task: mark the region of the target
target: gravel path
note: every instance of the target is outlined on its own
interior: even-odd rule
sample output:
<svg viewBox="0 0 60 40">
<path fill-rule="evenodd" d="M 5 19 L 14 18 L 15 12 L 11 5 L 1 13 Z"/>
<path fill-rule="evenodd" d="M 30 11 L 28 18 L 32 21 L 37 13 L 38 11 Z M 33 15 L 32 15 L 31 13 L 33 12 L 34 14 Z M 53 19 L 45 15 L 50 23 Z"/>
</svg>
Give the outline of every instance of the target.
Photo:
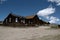
<svg viewBox="0 0 60 40">
<path fill-rule="evenodd" d="M 45 27 L 41 26 L 43 27 L 39 27 L 33 28 L 35 27 L 31 28 L 33 27 L 25 28 L 18 28 L 6 27 L 0 27 L 0 40 L 29 40 L 34 38 L 38 38 L 50 35 L 55 36 L 56 35 L 60 35 L 60 29 L 49 29 L 49 27 Z"/>
</svg>

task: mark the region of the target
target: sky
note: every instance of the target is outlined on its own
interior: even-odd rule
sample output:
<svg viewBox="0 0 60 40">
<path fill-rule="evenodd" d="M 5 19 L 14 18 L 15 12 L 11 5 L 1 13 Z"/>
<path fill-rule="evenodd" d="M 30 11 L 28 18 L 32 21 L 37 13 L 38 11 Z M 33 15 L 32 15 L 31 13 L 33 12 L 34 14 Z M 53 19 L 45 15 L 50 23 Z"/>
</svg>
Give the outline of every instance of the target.
<svg viewBox="0 0 60 40">
<path fill-rule="evenodd" d="M 53 23 L 60 24 L 60 0 L 0 0 L 0 21 L 2 21 L 7 17 L 10 12 L 12 12 L 14 14 L 23 16 L 36 15 L 34 14 L 38 15 L 39 19 L 41 19 L 45 21 L 47 21 L 51 23 Z"/>
</svg>

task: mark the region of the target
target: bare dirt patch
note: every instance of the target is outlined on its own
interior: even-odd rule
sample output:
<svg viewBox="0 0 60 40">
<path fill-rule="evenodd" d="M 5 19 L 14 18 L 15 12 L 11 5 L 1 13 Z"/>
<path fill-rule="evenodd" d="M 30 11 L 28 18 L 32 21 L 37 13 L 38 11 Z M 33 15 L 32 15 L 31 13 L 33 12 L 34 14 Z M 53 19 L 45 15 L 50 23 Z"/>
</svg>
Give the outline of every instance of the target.
<svg viewBox="0 0 60 40">
<path fill-rule="evenodd" d="M 42 25 L 41 27 L 36 27 L 36 28 L 33 27 L 33 28 L 32 27 L 29 27 L 29 28 L 13 28 L 13 27 L 0 27 L 0 40 L 32 40 L 32 39 L 37 39 L 37 40 L 40 40 L 41 39 L 43 40 L 42 38 L 45 38 L 44 36 L 52 35 L 52 37 L 56 35 L 60 35 L 60 29 L 53 29 L 53 30 L 52 29 L 47 30 L 50 27 L 43 27 Z M 48 38 L 46 37 L 46 38 Z M 50 36 L 49 37 L 50 37 Z"/>
</svg>

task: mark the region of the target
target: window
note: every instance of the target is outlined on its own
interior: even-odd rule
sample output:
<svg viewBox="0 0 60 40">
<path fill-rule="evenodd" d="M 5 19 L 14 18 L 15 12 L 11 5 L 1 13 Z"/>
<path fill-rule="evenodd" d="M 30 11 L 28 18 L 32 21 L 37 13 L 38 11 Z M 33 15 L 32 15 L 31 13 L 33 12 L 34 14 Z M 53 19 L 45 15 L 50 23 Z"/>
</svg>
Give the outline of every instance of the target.
<svg viewBox="0 0 60 40">
<path fill-rule="evenodd" d="M 6 22 L 7 24 L 7 20 L 6 18 Z"/>
<path fill-rule="evenodd" d="M 32 24 L 33 22 L 29 20 L 29 24 Z"/>
<path fill-rule="evenodd" d="M 11 18 L 9 18 L 9 22 L 11 22 Z"/>
<path fill-rule="evenodd" d="M 23 20 L 23 23 L 25 23 L 25 20 Z"/>
<path fill-rule="evenodd" d="M 30 20 L 29 23 L 30 25 Z"/>
<path fill-rule="evenodd" d="M 32 20 L 30 23 L 33 24 Z"/>
<path fill-rule="evenodd" d="M 21 20 L 22 23 L 25 23 L 25 20 Z"/>
<path fill-rule="evenodd" d="M 16 17 L 15 22 L 18 22 L 18 18 L 17 19 Z"/>
</svg>

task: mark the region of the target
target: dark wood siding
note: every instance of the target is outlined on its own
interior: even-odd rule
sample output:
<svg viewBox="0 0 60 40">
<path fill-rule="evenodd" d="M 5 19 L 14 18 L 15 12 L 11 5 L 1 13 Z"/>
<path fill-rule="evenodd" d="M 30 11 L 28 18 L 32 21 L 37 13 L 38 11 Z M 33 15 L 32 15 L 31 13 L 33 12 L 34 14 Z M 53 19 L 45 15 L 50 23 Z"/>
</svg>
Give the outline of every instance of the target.
<svg viewBox="0 0 60 40">
<path fill-rule="evenodd" d="M 31 18 L 28 18 L 28 19 L 24 17 L 21 16 L 16 16 L 17 15 L 9 14 L 5 19 L 3 23 L 4 25 L 7 25 L 7 26 L 36 26 L 37 25 L 39 26 L 40 25 L 46 24 L 46 22 L 45 22 L 39 19 L 37 15 L 34 15 L 34 17 L 33 18 L 31 17 Z M 16 22 L 16 18 L 17 18 L 17 22 Z M 47 23 L 48 24 L 48 23 Z"/>
</svg>

